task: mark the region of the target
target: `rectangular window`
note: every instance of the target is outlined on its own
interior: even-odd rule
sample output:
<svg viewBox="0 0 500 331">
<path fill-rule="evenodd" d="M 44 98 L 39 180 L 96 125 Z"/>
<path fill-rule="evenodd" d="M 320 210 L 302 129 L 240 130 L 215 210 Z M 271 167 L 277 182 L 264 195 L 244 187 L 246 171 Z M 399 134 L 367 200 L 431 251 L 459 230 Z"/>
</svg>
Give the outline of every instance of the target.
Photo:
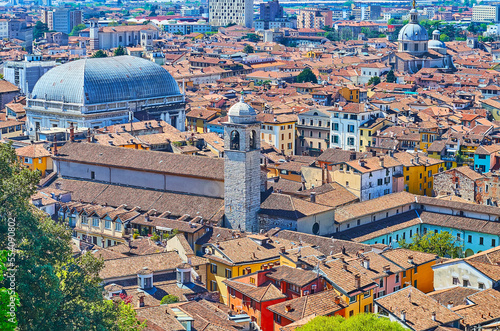
<svg viewBox="0 0 500 331">
<path fill-rule="evenodd" d="M 470 235 L 468 235 L 468 243 L 472 243 L 472 236 Z"/>
<path fill-rule="evenodd" d="M 339 140 L 339 137 L 337 135 L 333 135 L 332 137 L 333 143 L 338 144 Z"/>
<path fill-rule="evenodd" d="M 378 186 L 381 186 L 383 184 L 383 180 L 382 179 L 378 179 L 377 182 Z"/>
<path fill-rule="evenodd" d="M 478 283 L 478 288 L 482 290 L 483 289 L 485 289 L 485 284 L 483 283 Z"/>
<path fill-rule="evenodd" d="M 92 171 L 91 172 L 90 178 L 91 176 L 90 180 L 91 178 L 92 180 L 95 179 L 95 173 L 96 172 Z"/>
<path fill-rule="evenodd" d="M 466 279 L 464 279 L 463 282 L 463 287 L 468 287 L 470 284 L 470 282 Z"/>
<path fill-rule="evenodd" d="M 211 265 L 211 273 L 213 274 L 217 274 L 217 265 L 213 263 Z"/>
<path fill-rule="evenodd" d="M 353 133 L 354 133 L 354 125 L 348 125 L 348 132 Z"/>
<path fill-rule="evenodd" d="M 120 222 L 116 222 L 115 225 L 115 230 L 117 231 L 121 231 L 122 229 L 122 224 Z"/>
<path fill-rule="evenodd" d="M 99 227 L 99 219 L 97 218 L 93 218 L 92 221 L 92 226 L 97 227 Z"/>
<path fill-rule="evenodd" d="M 250 282 L 251 284 L 255 284 L 255 278 L 254 277 L 250 277 Z"/>
<path fill-rule="evenodd" d="M 107 229 L 111 229 L 111 221 L 106 220 L 105 223 L 105 228 Z"/>
<path fill-rule="evenodd" d="M 351 304 L 356 302 L 357 300 L 357 296 L 354 296 L 349 298 L 349 303 Z"/>
<path fill-rule="evenodd" d="M 82 224 L 88 224 L 88 221 L 87 216 L 82 216 Z"/>
<path fill-rule="evenodd" d="M 213 291 L 217 291 L 217 282 L 215 281 L 211 281 L 210 285 L 210 289 L 213 293 Z"/>
<path fill-rule="evenodd" d="M 491 245 L 492 247 L 496 247 L 496 240 L 494 239 L 491 240 Z"/>
<path fill-rule="evenodd" d="M 339 129 L 339 124 L 337 123 L 332 123 L 332 128 L 334 131 L 338 131 Z"/>
<path fill-rule="evenodd" d="M 459 278 L 457 277 L 453 277 L 452 279 L 453 285 L 458 285 L 459 283 Z"/>
<path fill-rule="evenodd" d="M 366 299 L 366 298 L 370 297 L 370 291 L 367 291 L 363 293 L 364 298 Z"/>
<path fill-rule="evenodd" d="M 479 245 L 484 245 L 484 239 L 485 238 L 481 237 L 479 239 Z"/>
<path fill-rule="evenodd" d="M 228 269 L 225 269 L 225 277 L 229 279 L 232 278 L 232 270 Z"/>
<path fill-rule="evenodd" d="M 398 279 L 400 278 L 399 274 L 396 274 L 395 278 L 395 282 L 398 283 L 399 283 L 400 280 Z"/>
</svg>

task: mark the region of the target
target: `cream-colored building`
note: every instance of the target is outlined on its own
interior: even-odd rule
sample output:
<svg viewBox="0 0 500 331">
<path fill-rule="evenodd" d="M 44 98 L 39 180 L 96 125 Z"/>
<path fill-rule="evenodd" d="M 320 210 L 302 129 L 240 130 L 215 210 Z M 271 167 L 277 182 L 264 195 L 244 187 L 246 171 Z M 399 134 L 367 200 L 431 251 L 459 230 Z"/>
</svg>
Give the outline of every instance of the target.
<svg viewBox="0 0 500 331">
<path fill-rule="evenodd" d="M 253 0 L 218 0 L 209 2 L 209 24 L 217 26 L 225 26 L 232 23 L 250 28 L 252 27 L 253 19 Z"/>
<path fill-rule="evenodd" d="M 296 127 L 297 115 L 276 115 L 264 113 L 257 116 L 258 121 L 262 122 L 261 131 L 261 141 L 265 142 L 275 147 L 285 155 L 295 155 L 295 149 Z"/>
<path fill-rule="evenodd" d="M 500 20 L 500 6 L 496 5 L 477 5 L 473 7 L 472 12 L 472 22 L 486 22 L 490 23 L 495 22 L 499 22 Z"/>
</svg>

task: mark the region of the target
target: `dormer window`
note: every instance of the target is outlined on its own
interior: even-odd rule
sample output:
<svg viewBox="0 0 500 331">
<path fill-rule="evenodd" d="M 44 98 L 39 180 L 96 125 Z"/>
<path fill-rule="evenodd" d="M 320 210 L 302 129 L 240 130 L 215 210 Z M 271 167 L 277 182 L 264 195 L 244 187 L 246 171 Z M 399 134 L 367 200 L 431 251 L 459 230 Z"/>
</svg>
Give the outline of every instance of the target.
<svg viewBox="0 0 500 331">
<path fill-rule="evenodd" d="M 139 289 L 144 290 L 148 290 L 153 288 L 153 273 L 149 268 L 145 267 L 143 269 L 139 270 L 137 274 L 138 278 L 138 285 Z"/>
<path fill-rule="evenodd" d="M 191 283 L 191 265 L 187 264 L 188 263 L 184 263 L 176 267 L 177 284 L 180 286 Z"/>
</svg>

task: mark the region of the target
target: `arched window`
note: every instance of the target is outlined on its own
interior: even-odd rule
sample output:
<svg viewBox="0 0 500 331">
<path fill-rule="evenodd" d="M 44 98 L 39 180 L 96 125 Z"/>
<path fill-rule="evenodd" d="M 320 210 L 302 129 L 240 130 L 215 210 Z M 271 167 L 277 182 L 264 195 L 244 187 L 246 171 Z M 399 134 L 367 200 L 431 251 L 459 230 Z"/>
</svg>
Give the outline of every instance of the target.
<svg viewBox="0 0 500 331">
<path fill-rule="evenodd" d="M 230 141 L 230 149 L 233 150 L 239 150 L 240 148 L 240 139 L 239 132 L 235 130 L 231 132 Z"/>
<path fill-rule="evenodd" d="M 253 150 L 257 148 L 257 135 L 255 130 L 252 130 L 250 134 L 250 149 L 252 149 Z"/>
</svg>

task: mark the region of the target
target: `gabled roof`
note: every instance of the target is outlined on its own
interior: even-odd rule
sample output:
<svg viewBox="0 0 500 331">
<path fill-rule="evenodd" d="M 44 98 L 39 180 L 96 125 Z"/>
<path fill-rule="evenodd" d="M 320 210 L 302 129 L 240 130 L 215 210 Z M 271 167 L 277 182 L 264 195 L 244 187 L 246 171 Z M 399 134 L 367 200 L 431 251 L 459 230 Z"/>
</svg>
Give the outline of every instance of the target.
<svg viewBox="0 0 500 331">
<path fill-rule="evenodd" d="M 271 281 L 267 282 L 261 286 L 257 286 L 240 282 L 234 280 L 228 279 L 223 281 L 226 285 L 247 296 L 258 302 L 270 301 L 280 299 L 285 299 L 286 297 Z"/>
<path fill-rule="evenodd" d="M 331 290 L 327 290 L 315 294 L 304 296 L 266 307 L 271 311 L 292 321 L 296 321 L 312 315 L 321 316 L 327 316 L 343 309 L 349 305 L 339 298 L 335 291 Z M 336 303 L 336 299 L 338 300 L 338 304 Z"/>
</svg>

